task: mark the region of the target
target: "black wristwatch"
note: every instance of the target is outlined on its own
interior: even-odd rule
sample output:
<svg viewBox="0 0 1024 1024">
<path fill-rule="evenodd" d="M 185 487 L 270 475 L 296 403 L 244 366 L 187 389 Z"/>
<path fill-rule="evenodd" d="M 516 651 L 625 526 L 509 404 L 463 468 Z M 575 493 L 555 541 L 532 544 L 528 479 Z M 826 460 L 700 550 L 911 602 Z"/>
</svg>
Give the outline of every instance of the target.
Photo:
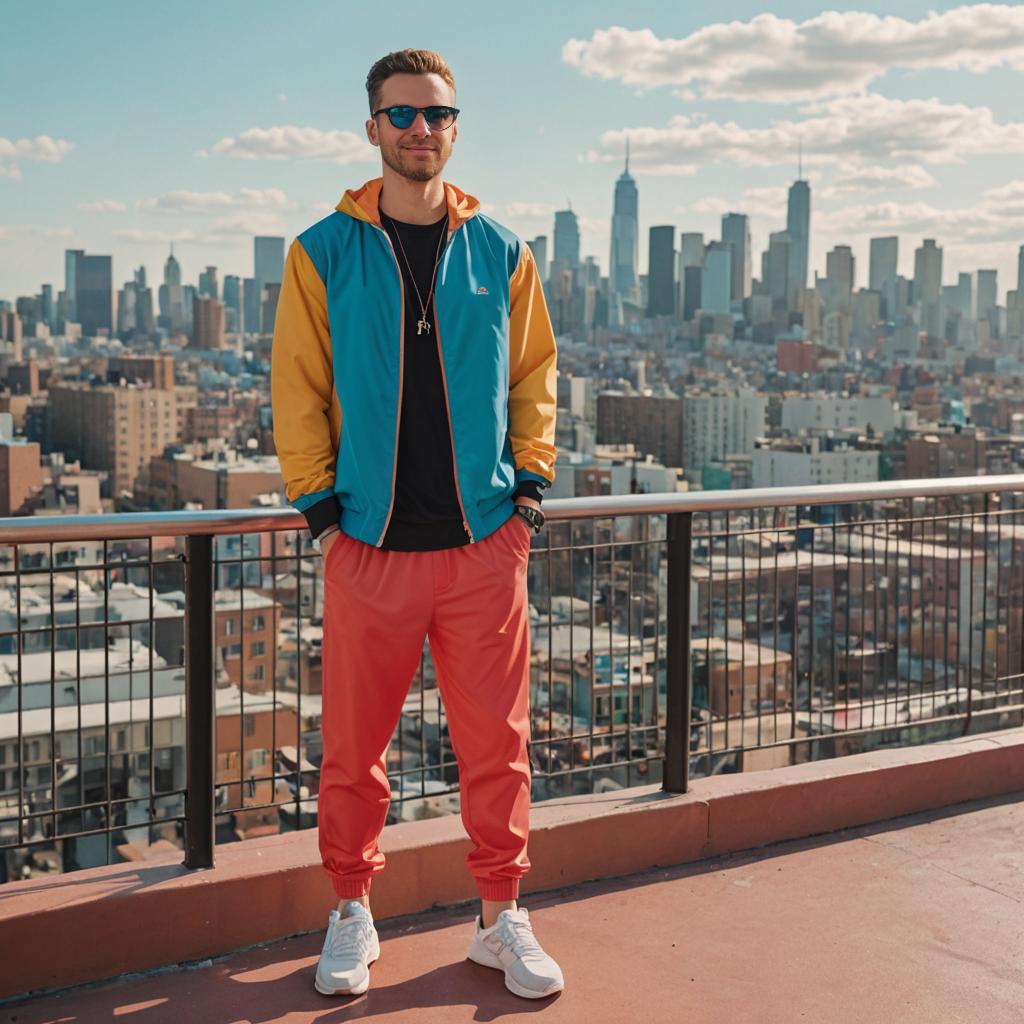
<svg viewBox="0 0 1024 1024">
<path fill-rule="evenodd" d="M 542 511 L 526 505 L 516 504 L 515 511 L 521 515 L 536 535 L 545 524 L 545 517 Z"/>
</svg>

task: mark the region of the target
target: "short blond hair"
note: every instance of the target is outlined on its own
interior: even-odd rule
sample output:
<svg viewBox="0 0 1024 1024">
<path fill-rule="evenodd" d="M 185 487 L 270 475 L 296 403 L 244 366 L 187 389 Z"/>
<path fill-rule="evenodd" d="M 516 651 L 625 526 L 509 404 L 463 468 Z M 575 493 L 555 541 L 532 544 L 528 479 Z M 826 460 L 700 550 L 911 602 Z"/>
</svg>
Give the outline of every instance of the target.
<svg viewBox="0 0 1024 1024">
<path fill-rule="evenodd" d="M 377 108 L 383 83 L 391 76 L 397 74 L 437 74 L 455 91 L 455 81 L 451 70 L 445 59 L 435 51 L 420 49 L 405 49 L 392 52 L 375 62 L 369 71 L 366 80 L 366 84 L 371 116 Z"/>
</svg>

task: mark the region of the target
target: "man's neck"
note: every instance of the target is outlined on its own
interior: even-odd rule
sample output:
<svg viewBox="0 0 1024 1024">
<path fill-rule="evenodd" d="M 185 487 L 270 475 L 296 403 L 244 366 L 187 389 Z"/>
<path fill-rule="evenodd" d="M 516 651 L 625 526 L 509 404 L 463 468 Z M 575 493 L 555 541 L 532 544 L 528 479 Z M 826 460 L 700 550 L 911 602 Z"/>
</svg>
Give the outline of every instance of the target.
<svg viewBox="0 0 1024 1024">
<path fill-rule="evenodd" d="M 379 209 L 389 217 L 400 222 L 415 224 L 433 224 L 446 213 L 447 205 L 442 178 L 438 176 L 427 181 L 411 181 L 394 172 L 386 164 L 383 169 L 383 184 L 379 202 Z"/>
</svg>

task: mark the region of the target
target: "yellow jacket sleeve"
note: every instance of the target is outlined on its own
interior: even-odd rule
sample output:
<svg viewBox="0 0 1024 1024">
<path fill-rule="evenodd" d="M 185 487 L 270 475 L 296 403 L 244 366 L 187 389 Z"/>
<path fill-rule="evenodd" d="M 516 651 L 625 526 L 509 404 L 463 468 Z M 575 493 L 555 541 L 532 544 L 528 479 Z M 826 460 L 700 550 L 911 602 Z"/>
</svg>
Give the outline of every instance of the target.
<svg viewBox="0 0 1024 1024">
<path fill-rule="evenodd" d="M 536 479 L 546 486 L 554 481 L 557 450 L 554 443 L 557 396 L 556 344 L 533 254 L 528 245 L 523 244 L 519 262 L 510 280 L 509 366 L 509 435 L 516 468 L 516 480 Z"/>
<path fill-rule="evenodd" d="M 278 301 L 272 345 L 271 390 L 274 438 L 288 501 L 302 512 L 326 498 L 333 498 L 337 449 L 340 436 L 341 413 L 333 378 L 333 363 L 325 286 L 303 245 L 295 238 L 288 252 Z"/>
</svg>

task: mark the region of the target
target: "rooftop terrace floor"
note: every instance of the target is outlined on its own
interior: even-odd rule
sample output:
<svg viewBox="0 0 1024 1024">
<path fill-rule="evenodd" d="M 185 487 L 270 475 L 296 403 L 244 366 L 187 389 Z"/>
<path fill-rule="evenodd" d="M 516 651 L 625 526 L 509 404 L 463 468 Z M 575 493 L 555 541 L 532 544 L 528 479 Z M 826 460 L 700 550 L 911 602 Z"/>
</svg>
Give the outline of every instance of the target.
<svg viewBox="0 0 1024 1024">
<path fill-rule="evenodd" d="M 0 1023 L 125 1021 L 131 1024 L 242 1022 L 257 1024 L 371 1020 L 385 1022 L 493 1022 L 535 1014 L 546 1022 L 662 1022 L 761 1024 L 883 1022 L 887 1024 L 1020 1023 L 1024 1018 L 1024 791 L 713 860 L 583 885 L 526 899 L 538 938 L 563 966 L 567 990 L 552 999 L 530 1002 L 507 993 L 499 973 L 464 960 L 472 925 L 472 907 L 438 911 L 380 923 L 383 956 L 371 970 L 371 990 L 360 998 L 327 998 L 316 993 L 311 985 L 323 932 L 276 942 L 188 969 L 167 971 L 0 1007 Z"/>
</svg>

